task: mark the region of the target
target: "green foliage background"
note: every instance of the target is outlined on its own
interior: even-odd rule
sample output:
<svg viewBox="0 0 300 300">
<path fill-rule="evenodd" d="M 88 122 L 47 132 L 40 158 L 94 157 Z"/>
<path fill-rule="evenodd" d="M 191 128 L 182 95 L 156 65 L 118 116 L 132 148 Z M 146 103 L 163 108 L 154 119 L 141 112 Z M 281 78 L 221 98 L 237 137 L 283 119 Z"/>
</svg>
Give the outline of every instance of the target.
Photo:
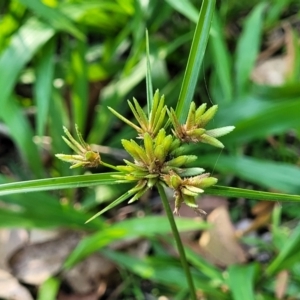
<svg viewBox="0 0 300 300">
<path fill-rule="evenodd" d="M 11 171 L 0 174 L 0 183 L 33 179 L 45 179 L 37 185 L 50 189 L 77 187 L 78 181 L 87 180 L 80 186 L 91 186 L 82 192 L 81 199 L 76 198 L 76 189 L 65 189 L 58 193 L 41 192 L 24 194 L 20 184 L 15 190 L 16 194 L 2 190 L 0 213 L 0 227 L 48 228 L 61 227 L 90 230 L 91 236 L 82 242 L 65 264 L 69 267 L 87 255 L 106 246 L 114 228 L 107 228 L 104 217 L 86 225 L 83 223 L 99 208 L 99 202 L 111 202 L 124 192 L 124 187 L 110 188 L 110 177 L 104 174 L 94 174 L 58 181 L 61 176 L 81 175 L 53 157 L 55 153 L 69 153 L 61 137 L 63 124 L 72 130 L 75 122 L 83 132 L 88 143 L 107 146 L 111 162 L 120 163 L 120 139 L 132 136 L 133 132 L 122 126 L 108 110 L 107 105 L 129 116 L 126 100 L 134 97 L 146 106 L 146 90 L 145 86 L 146 64 L 145 30 L 149 31 L 152 84 L 164 94 L 168 105 L 185 110 L 183 99 L 218 104 L 220 108 L 212 127 L 234 125 L 236 130 L 221 140 L 227 148 L 222 152 L 208 148 L 190 147 L 191 153 L 198 153 L 200 166 L 217 173 L 221 183 L 228 186 L 300 195 L 299 143 L 300 123 L 299 32 L 292 28 L 293 63 L 284 83 L 280 86 L 257 85 L 249 79 L 260 52 L 267 47 L 266 40 L 268 34 L 292 18 L 291 26 L 299 21 L 299 2 L 290 0 L 252 1 L 242 5 L 235 1 L 217 1 L 211 28 L 203 26 L 198 41 L 201 46 L 204 32 L 209 39 L 206 51 L 192 53 L 188 66 L 202 64 L 199 74 L 192 74 L 184 89 L 180 90 L 187 64 L 196 25 L 201 26 L 198 16 L 201 3 L 197 1 L 161 1 L 115 0 L 99 1 L 11 0 L 0 4 L 1 15 L 0 26 L 0 108 L 1 134 L 12 141 L 17 149 L 4 164 Z M 295 299 L 300 296 L 298 247 L 300 242 L 299 225 L 290 228 L 285 222 L 292 219 L 299 221 L 298 204 L 287 203 L 274 214 L 271 230 L 273 237 L 270 253 L 272 258 L 266 266 L 256 263 L 230 267 L 225 273 L 188 251 L 188 258 L 193 267 L 196 286 L 202 289 L 208 299 L 274 299 L 275 276 L 280 270 L 288 269 L 291 276 L 286 296 Z M 140 260 L 123 253 L 113 252 L 104 249 L 103 254 L 142 278 L 147 278 L 164 286 L 170 291 L 182 288 L 184 300 L 186 286 L 182 271 L 174 258 L 162 259 L 158 253 L 146 259 Z M 151 237 L 168 231 L 154 226 L 157 222 L 147 218 L 114 224 L 128 229 L 118 239 L 129 235 Z M 184 230 L 200 226 L 191 221 L 184 222 L 178 227 Z M 136 230 L 137 224 L 148 224 L 144 231 Z M 100 180 L 104 186 L 100 192 L 97 184 Z M 68 200 L 65 205 L 59 201 L 63 196 Z M 277 51 L 282 54 L 287 52 L 284 46 Z M 233 206 L 234 215 L 243 215 Z M 23 209 L 15 211 L 12 205 L 17 205 Z M 228 287 L 229 292 L 221 292 L 224 285 Z M 80 210 L 73 207 L 80 200 Z M 298 200 L 292 196 L 285 201 Z M 275 148 L 270 139 L 276 139 Z M 30 185 L 29 190 L 38 188 Z"/>
</svg>

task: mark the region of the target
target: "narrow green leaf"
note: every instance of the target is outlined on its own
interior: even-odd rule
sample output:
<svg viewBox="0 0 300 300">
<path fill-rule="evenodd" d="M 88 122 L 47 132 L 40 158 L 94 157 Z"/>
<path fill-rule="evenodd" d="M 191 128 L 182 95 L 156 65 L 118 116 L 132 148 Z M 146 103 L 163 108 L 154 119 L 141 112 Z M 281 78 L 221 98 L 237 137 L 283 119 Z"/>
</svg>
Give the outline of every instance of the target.
<svg viewBox="0 0 300 300">
<path fill-rule="evenodd" d="M 102 249 L 101 253 L 119 265 L 129 270 L 140 277 L 171 287 L 181 291 L 188 288 L 185 276 L 181 266 L 179 266 L 177 261 L 172 259 L 167 259 L 166 256 L 158 257 L 147 257 L 140 259 L 127 254 L 116 252 L 110 250 Z M 211 296 L 211 299 L 223 300 L 228 299 L 228 295 L 216 288 L 213 283 L 209 282 L 196 272 L 192 272 L 193 279 L 195 283 L 195 286 L 206 294 Z"/>
<path fill-rule="evenodd" d="M 111 176 L 113 175 L 121 174 L 117 172 L 113 172 L 109 173 L 97 174 L 84 175 L 70 176 L 54 178 L 43 179 L 18 182 L 8 183 L 0 185 L 0 195 L 6 195 L 19 193 L 43 191 L 61 189 L 74 188 L 90 186 L 104 184 L 114 184 L 116 180 Z"/>
<path fill-rule="evenodd" d="M 182 123 L 186 118 L 190 103 L 192 100 L 197 82 L 199 73 L 204 55 L 206 48 L 209 35 L 211 22 L 212 20 L 215 7 L 215 0 L 203 0 L 194 36 L 183 81 L 179 97 L 179 101 L 177 102 L 176 113 Z"/>
<path fill-rule="evenodd" d="M 221 172 L 230 173 L 239 177 L 245 180 L 270 189 L 275 189 L 287 193 L 296 194 L 300 194 L 300 187 L 299 183 L 300 173 L 300 168 L 286 163 L 275 162 L 243 156 L 209 155 L 200 157 L 202 158 L 198 160 L 194 163 L 198 163 L 203 167 L 210 167 Z"/>
<path fill-rule="evenodd" d="M 228 281 L 230 289 L 233 295 L 233 300 L 255 300 L 254 285 L 255 276 L 258 271 L 258 264 L 252 264 L 245 266 L 233 265 L 228 268 L 228 272 L 229 276 Z"/>
<path fill-rule="evenodd" d="M 146 60 L 142 59 L 131 71 L 129 75 L 122 77 L 124 78 L 118 79 L 113 81 L 102 90 L 99 101 L 99 105 L 101 108 L 101 113 L 95 118 L 95 122 L 88 138 L 88 142 L 91 142 L 101 144 L 106 135 L 110 130 L 113 118 L 113 115 L 107 112 L 107 106 L 111 106 L 112 108 L 118 110 L 119 105 L 123 105 L 122 102 L 127 93 L 141 81 L 145 76 L 145 66 Z M 101 129 L 99 132 L 99 127 Z"/>
<path fill-rule="evenodd" d="M 192 21 L 196 23 L 198 19 L 198 12 L 197 10 L 189 0 L 180 0 L 182 1 L 174 0 L 166 0 L 166 2 L 176 10 Z"/>
<path fill-rule="evenodd" d="M 133 195 L 133 193 L 128 191 L 115 200 L 110 204 L 100 211 L 87 220 L 85 223 L 89 223 L 90 222 L 96 218 L 101 215 L 105 212 L 111 209 L 119 204 L 123 202 L 127 199 Z"/>
<path fill-rule="evenodd" d="M 42 1 L 38 0 L 21 0 L 19 1 L 31 10 L 37 15 L 41 17 L 51 24 L 54 28 L 65 31 L 73 35 L 79 39 L 80 39 L 84 40 L 85 38 L 82 32 L 77 29 L 77 28 L 67 16 L 62 13 L 59 9 L 50 7 L 50 6 L 45 5 Z"/>
<path fill-rule="evenodd" d="M 76 42 L 76 46 L 72 49 L 71 58 L 72 85 L 71 92 L 71 105 L 73 116 L 73 122 L 77 124 L 82 132 L 85 132 L 85 128 L 87 115 L 88 103 L 88 72 L 87 63 L 85 58 L 87 50 L 87 45 L 85 41 L 80 40 Z"/>
<path fill-rule="evenodd" d="M 49 42 L 44 45 L 39 54 L 36 65 L 36 80 L 34 88 L 35 101 L 37 109 L 36 117 L 37 119 L 37 136 L 43 136 L 45 131 L 45 127 L 47 123 L 48 119 L 48 115 L 49 107 L 52 93 L 53 83 L 54 67 L 55 65 L 54 60 L 55 46 L 55 42 L 53 38 Z"/>
<path fill-rule="evenodd" d="M 205 190 L 205 194 L 216 195 L 222 196 L 223 197 L 227 197 L 232 198 L 230 197 L 239 198 L 244 198 L 258 200 L 274 201 L 287 202 L 300 202 L 300 195 L 292 195 L 288 194 L 274 193 L 244 189 L 228 187 L 227 187 L 215 185 L 206 189 Z"/>
<path fill-rule="evenodd" d="M 226 45 L 224 36 L 223 32 L 223 26 L 221 26 L 221 22 L 216 12 L 215 12 L 212 23 L 211 30 L 211 34 L 209 42 L 209 46 L 212 53 L 213 62 L 213 66 L 216 72 L 217 77 L 223 93 L 223 97 L 219 102 L 231 102 L 233 95 L 233 87 L 231 71 L 230 56 L 229 52 Z"/>
<path fill-rule="evenodd" d="M 38 151 L 36 146 L 33 141 L 33 132 L 30 125 L 28 119 L 24 115 L 22 110 L 17 104 L 16 98 L 11 97 L 9 101 L 4 105 L 5 109 L 0 109 L 0 116 L 4 121 L 8 127 L 10 131 L 11 136 L 16 144 L 24 161 L 26 162 L 33 172 L 38 178 L 44 177 L 44 172 L 41 160 L 41 157 Z M 1 95 L 0 97 L 0 103 L 1 101 Z"/>
<path fill-rule="evenodd" d="M 12 195 L 1 196 L 1 202 L 4 203 L 4 208 L 1 210 L 0 227 L 14 227 L 18 228 L 22 227 L 27 228 L 61 228 L 63 227 L 84 230 L 98 230 L 104 227 L 104 222 L 100 219 L 95 220 L 93 223 L 88 224 L 84 224 L 87 218 L 92 215 L 73 208 L 72 206 L 62 202 L 57 198 L 48 193 L 42 192 L 38 192 L 36 193 L 19 193 Z M 0 176 L 0 183 L 6 183 L 7 179 L 3 176 Z"/>
<path fill-rule="evenodd" d="M 290 0 L 276 0 L 271 3 L 273 4 L 269 6 L 268 9 L 265 21 L 266 25 L 269 27 L 276 25 L 277 22 L 279 22 L 280 16 L 288 7 L 289 5 L 292 1 Z"/>
<path fill-rule="evenodd" d="M 40 287 L 39 287 L 37 300 L 53 300 L 57 298 L 58 293 L 60 285 L 60 281 L 58 278 L 50 277 L 45 282 L 44 281 Z"/>
<path fill-rule="evenodd" d="M 171 229 L 167 218 L 159 216 L 148 216 L 143 218 L 137 218 L 129 219 L 116 223 L 111 226 L 83 239 L 71 254 L 65 263 L 65 267 L 70 268 L 83 259 L 94 252 L 118 239 L 141 237 L 152 237 L 158 234 L 164 234 L 169 233 Z M 176 218 L 176 223 L 180 231 L 186 231 L 195 229 L 199 230 L 209 228 L 209 224 L 202 221 L 197 221 L 190 219 L 180 218 Z"/>
<path fill-rule="evenodd" d="M 153 89 L 151 75 L 150 53 L 149 46 L 149 37 L 148 30 L 146 30 L 146 58 L 147 64 L 146 79 L 146 83 L 147 99 L 147 103 L 148 115 L 149 117 L 150 113 L 153 103 Z"/>
<path fill-rule="evenodd" d="M 298 225 L 293 231 L 290 236 L 285 242 L 282 246 L 281 250 L 278 255 L 268 266 L 266 270 L 266 275 L 271 276 L 283 269 L 289 269 L 294 263 L 299 262 L 300 255 L 299 251 L 300 243 L 300 226 L 298 223 Z"/>
<path fill-rule="evenodd" d="M 235 72 L 236 76 L 236 86 L 238 95 L 243 95 L 247 90 L 248 86 L 250 82 L 250 74 L 254 66 L 256 58 L 260 48 L 261 38 L 263 27 L 263 14 L 266 6 L 266 2 L 261 2 L 254 8 L 250 15 L 246 18 L 242 33 L 237 44 Z"/>
</svg>

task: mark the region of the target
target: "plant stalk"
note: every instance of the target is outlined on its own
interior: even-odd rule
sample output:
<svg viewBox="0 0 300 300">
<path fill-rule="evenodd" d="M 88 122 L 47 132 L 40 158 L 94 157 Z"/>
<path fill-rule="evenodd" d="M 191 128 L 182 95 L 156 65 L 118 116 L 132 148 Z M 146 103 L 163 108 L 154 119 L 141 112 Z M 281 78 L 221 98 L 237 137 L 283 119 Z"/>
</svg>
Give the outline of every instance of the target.
<svg viewBox="0 0 300 300">
<path fill-rule="evenodd" d="M 184 249 L 178 230 L 175 221 L 174 216 L 172 212 L 165 192 L 162 185 L 158 183 L 157 186 L 163 205 L 171 227 L 172 232 L 174 236 L 179 254 L 182 266 L 184 270 L 189 288 L 190 292 L 190 296 L 192 300 L 197 300 L 196 292 L 191 273 L 189 268 Z"/>
</svg>

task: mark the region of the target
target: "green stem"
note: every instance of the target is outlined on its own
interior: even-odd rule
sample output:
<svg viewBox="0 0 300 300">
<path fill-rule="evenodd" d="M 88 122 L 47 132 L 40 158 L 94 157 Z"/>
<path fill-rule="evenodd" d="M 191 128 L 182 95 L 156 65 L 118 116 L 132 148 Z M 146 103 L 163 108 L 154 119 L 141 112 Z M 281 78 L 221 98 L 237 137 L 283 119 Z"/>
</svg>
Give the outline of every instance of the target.
<svg viewBox="0 0 300 300">
<path fill-rule="evenodd" d="M 102 161 L 101 160 L 100 164 L 106 167 L 110 168 L 114 170 L 119 171 L 118 168 L 110 164 L 106 163 Z"/>
<path fill-rule="evenodd" d="M 186 257 L 183 245 L 176 225 L 174 217 L 172 212 L 165 192 L 161 184 L 158 183 L 157 186 L 161 199 L 169 221 L 177 246 L 177 247 L 181 261 L 182 266 L 184 270 L 188 284 L 192 300 L 197 300 L 195 288 L 191 274 Z"/>
</svg>

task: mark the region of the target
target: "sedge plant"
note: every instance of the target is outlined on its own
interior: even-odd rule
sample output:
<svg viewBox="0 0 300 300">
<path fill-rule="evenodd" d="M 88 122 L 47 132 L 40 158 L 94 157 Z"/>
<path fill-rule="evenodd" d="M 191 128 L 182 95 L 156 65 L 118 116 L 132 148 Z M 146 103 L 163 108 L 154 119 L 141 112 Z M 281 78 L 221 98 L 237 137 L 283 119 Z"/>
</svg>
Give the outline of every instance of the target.
<svg viewBox="0 0 300 300">
<path fill-rule="evenodd" d="M 136 120 L 135 124 L 114 109 L 109 108 L 111 112 L 129 126 L 136 130 L 136 139 L 122 139 L 122 144 L 127 153 L 131 156 L 132 160 L 124 160 L 124 165 L 114 166 L 103 161 L 100 153 L 92 150 L 90 145 L 85 142 L 77 126 L 76 127 L 77 141 L 64 126 L 64 131 L 67 136 L 62 138 L 75 153 L 71 155 L 63 154 L 55 154 L 59 159 L 71 163 L 71 168 L 105 166 L 119 172 L 112 176 L 116 183 L 132 183 L 133 187 L 122 196 L 93 216 L 88 222 L 125 200 L 131 203 L 138 200 L 148 189 L 157 188 L 160 195 L 173 232 L 192 295 L 196 299 L 192 278 L 186 261 L 183 247 L 178 232 L 165 192 L 164 187 L 172 188 L 175 202 L 173 214 L 179 214 L 180 206 L 184 203 L 199 213 L 206 213 L 197 206 L 196 199 L 207 188 L 217 183 L 217 179 L 213 177 L 202 168 L 188 166 L 198 158 L 196 155 L 189 155 L 185 153 L 185 144 L 196 143 L 206 143 L 216 147 L 223 148 L 224 146 L 217 138 L 222 136 L 232 131 L 235 127 L 229 126 L 209 130 L 205 129 L 207 125 L 217 112 L 217 105 L 207 108 L 205 103 L 197 107 L 193 101 L 190 105 L 187 117 L 182 125 L 174 110 L 165 106 L 164 95 L 160 96 L 159 91 L 156 91 L 151 102 L 150 113 L 146 114 L 136 99 L 127 102 Z"/>
</svg>

